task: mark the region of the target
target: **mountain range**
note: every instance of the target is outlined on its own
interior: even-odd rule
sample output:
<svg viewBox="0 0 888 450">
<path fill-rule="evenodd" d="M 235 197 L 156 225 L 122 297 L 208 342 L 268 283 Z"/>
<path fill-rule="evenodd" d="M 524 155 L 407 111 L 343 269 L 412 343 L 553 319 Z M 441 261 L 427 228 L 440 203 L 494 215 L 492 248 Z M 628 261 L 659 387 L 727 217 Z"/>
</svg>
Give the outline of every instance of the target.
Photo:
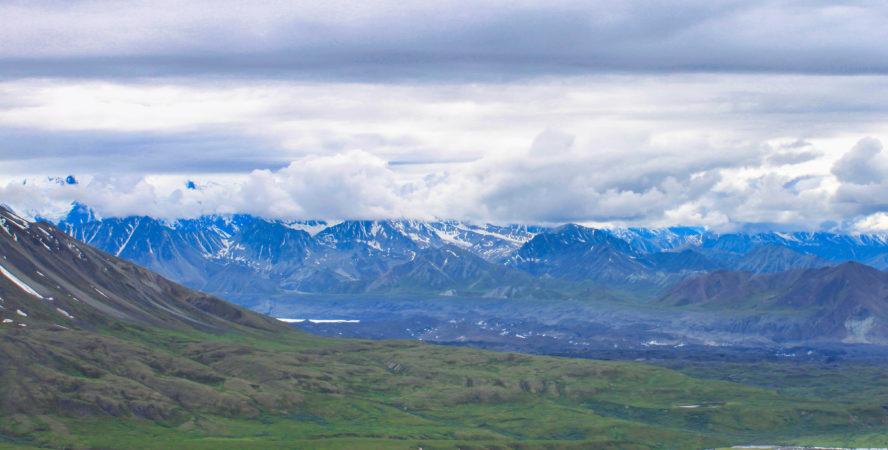
<svg viewBox="0 0 888 450">
<path fill-rule="evenodd" d="M 882 310 L 872 305 L 886 299 L 872 282 L 836 301 L 830 283 L 813 281 L 837 276 L 845 283 L 877 279 L 858 276 L 856 272 L 881 273 L 888 251 L 886 235 L 847 235 L 824 233 L 717 233 L 689 226 L 664 229 L 598 229 L 572 224 L 555 227 L 482 225 L 453 221 L 428 222 L 401 220 L 323 222 L 270 220 L 245 215 L 211 216 L 188 220 L 166 221 L 147 217 L 101 218 L 83 205 L 77 205 L 57 226 L 73 237 L 196 289 L 209 292 L 264 313 L 287 318 L 343 318 L 363 320 L 362 326 L 313 328 L 313 332 L 371 337 L 412 337 L 441 342 L 464 342 L 543 352 L 574 351 L 579 347 L 646 346 L 648 342 L 696 343 L 700 345 L 763 346 L 836 343 L 888 343 Z M 789 293 L 819 300 L 815 303 L 755 302 Z M 512 323 L 493 334 L 485 323 Z M 526 340 L 529 335 L 547 335 L 547 340 Z M 812 279 L 801 284 L 798 273 Z M 768 290 L 757 285 L 767 279 Z"/>
<path fill-rule="evenodd" d="M 552 228 L 520 225 L 500 226 L 448 221 L 427 222 L 402 220 L 323 222 L 269 220 L 245 215 L 211 216 L 188 220 L 166 221 L 146 217 L 100 218 L 85 206 L 78 205 L 57 225 L 71 236 L 196 289 L 218 293 L 384 293 L 394 289 L 403 293 L 408 285 L 413 293 L 472 295 L 530 295 L 545 277 L 563 280 L 562 296 L 578 289 L 572 283 L 590 282 L 648 295 L 656 294 L 684 279 L 716 270 L 736 270 L 768 274 L 789 269 L 823 267 L 851 260 L 887 269 L 888 238 L 884 235 L 847 235 L 816 233 L 719 234 L 696 228 L 642 229 L 595 229 L 572 224 Z M 428 285 L 398 278 L 417 275 L 417 266 L 438 260 L 434 270 L 443 275 Z M 439 251 L 449 247 L 451 256 L 441 259 Z"/>
</svg>

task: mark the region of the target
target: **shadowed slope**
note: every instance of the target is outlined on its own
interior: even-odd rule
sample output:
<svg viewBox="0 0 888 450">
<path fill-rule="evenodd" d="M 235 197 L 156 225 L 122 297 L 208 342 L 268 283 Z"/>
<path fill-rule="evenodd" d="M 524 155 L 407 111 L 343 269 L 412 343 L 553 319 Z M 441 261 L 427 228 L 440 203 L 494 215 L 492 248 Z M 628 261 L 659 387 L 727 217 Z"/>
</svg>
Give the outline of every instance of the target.
<svg viewBox="0 0 888 450">
<path fill-rule="evenodd" d="M 269 331 L 287 329 L 284 325 L 263 315 L 232 305 L 217 298 L 184 287 L 126 261 L 112 256 L 75 240 L 51 225 L 42 222 L 29 223 L 0 206 L 0 248 L 3 258 L 0 262 L 7 276 L 0 277 L 0 294 L 3 298 L 4 317 L 18 310 L 28 314 L 27 318 L 19 314 L 19 322 L 30 326 L 55 324 L 80 326 L 89 329 L 99 329 L 109 326 L 115 320 L 133 324 L 171 329 L 186 327 L 218 332 L 245 326 Z"/>
<path fill-rule="evenodd" d="M 657 303 L 674 306 L 706 308 L 712 310 L 724 309 L 766 313 L 778 313 L 782 311 L 799 319 L 801 325 L 790 334 L 785 335 L 787 339 L 841 340 L 848 342 L 888 343 L 888 273 L 854 262 L 849 262 L 837 266 L 812 269 L 797 269 L 771 274 L 754 274 L 747 272 L 718 271 L 679 283 L 657 299 Z"/>
</svg>

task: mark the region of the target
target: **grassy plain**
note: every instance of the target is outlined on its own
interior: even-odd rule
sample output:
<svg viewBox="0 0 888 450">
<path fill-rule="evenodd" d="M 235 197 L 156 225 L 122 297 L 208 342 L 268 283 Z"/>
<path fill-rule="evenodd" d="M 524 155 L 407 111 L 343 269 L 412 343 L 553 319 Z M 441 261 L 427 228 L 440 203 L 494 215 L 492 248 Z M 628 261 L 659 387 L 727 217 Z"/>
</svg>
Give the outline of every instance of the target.
<svg viewBox="0 0 888 450">
<path fill-rule="evenodd" d="M 806 443 L 883 446 L 888 412 L 882 406 L 887 394 L 876 394 L 880 381 L 872 371 L 856 385 L 846 385 L 848 377 L 823 377 L 826 386 L 814 390 L 765 385 L 767 366 L 735 382 L 723 380 L 719 370 L 745 373 L 742 367 L 681 367 L 686 373 L 636 363 L 559 358 L 439 346 L 410 341 L 367 341 L 318 338 L 302 332 L 278 333 L 251 331 L 211 334 L 128 326 L 109 332 L 45 329 L 4 329 L 0 334 L 3 370 L 1 428 L 5 444 L 111 448 L 346 448 L 579 448 L 616 446 L 623 448 L 700 448 L 742 443 Z M 847 391 L 836 402 L 836 388 Z"/>
</svg>

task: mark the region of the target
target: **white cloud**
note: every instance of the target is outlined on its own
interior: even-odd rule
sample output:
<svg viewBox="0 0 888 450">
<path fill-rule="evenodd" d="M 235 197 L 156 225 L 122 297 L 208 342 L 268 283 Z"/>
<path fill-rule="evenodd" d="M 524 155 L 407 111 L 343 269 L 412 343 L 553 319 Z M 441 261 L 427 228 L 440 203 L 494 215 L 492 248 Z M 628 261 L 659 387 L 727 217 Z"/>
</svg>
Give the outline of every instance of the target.
<svg viewBox="0 0 888 450">
<path fill-rule="evenodd" d="M 888 232 L 888 213 L 884 212 L 880 212 L 862 217 L 853 222 L 849 229 L 859 233 L 881 233 Z"/>
<path fill-rule="evenodd" d="M 195 217 L 206 214 L 246 213 L 273 218 L 332 219 L 373 219 L 393 217 L 420 214 L 424 205 L 417 203 L 410 204 L 411 199 L 384 160 L 363 151 L 352 151 L 326 156 L 308 155 L 279 170 L 256 170 L 245 175 L 223 177 L 225 181 L 199 180 L 196 189 L 186 189 L 187 178 L 179 176 L 153 177 L 91 177 L 76 184 L 69 184 L 46 178 L 10 182 L 0 189 L 0 198 L 25 213 L 47 217 L 58 217 L 69 211 L 71 201 L 89 205 L 103 216 L 145 215 L 170 219 Z"/>
</svg>

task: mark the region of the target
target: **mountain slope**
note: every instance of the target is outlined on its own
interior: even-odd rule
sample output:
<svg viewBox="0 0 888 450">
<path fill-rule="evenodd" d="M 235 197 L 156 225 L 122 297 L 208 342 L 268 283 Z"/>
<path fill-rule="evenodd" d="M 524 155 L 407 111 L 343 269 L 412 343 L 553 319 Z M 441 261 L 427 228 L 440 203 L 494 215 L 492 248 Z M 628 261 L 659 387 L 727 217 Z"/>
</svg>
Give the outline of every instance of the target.
<svg viewBox="0 0 888 450">
<path fill-rule="evenodd" d="M 640 255 L 625 242 L 603 231 L 574 225 L 566 225 L 553 230 L 539 234 L 522 246 L 516 254 L 513 265 L 517 268 L 536 275 L 544 274 L 577 281 L 588 279 L 599 281 L 621 281 L 631 276 L 646 272 L 648 268 L 637 260 Z"/>
<path fill-rule="evenodd" d="M 786 233 L 771 232 L 767 233 L 730 233 L 726 234 L 708 233 L 703 236 L 700 246 L 704 248 L 711 248 L 744 254 L 758 246 L 767 245 L 784 247 L 798 253 L 814 255 L 827 260 L 835 262 L 855 261 L 864 263 L 869 262 L 880 262 L 879 257 L 885 254 L 888 249 L 888 235 L 883 234 L 859 235 L 837 234 L 821 232 L 802 232 Z M 876 268 L 888 268 L 881 266 Z"/>
<path fill-rule="evenodd" d="M 850 262 L 838 266 L 812 269 L 798 269 L 770 274 L 753 274 L 749 272 L 737 272 L 719 271 L 681 282 L 666 292 L 655 301 L 660 304 L 685 307 L 698 307 L 710 310 L 731 310 L 750 311 L 762 314 L 782 314 L 791 316 L 797 323 L 789 329 L 778 330 L 782 340 L 840 341 L 888 344 L 888 273 L 858 263 Z"/>
<path fill-rule="evenodd" d="M 411 261 L 394 267 L 376 280 L 367 287 L 366 292 L 428 293 L 430 290 L 446 296 L 458 295 L 503 298 L 530 297 L 544 298 L 558 293 L 545 293 L 545 282 L 523 272 L 489 262 L 453 245 L 419 251 Z"/>
<path fill-rule="evenodd" d="M 778 245 L 761 245 L 751 249 L 739 259 L 732 269 L 757 273 L 772 273 L 801 268 L 815 268 L 836 265 L 832 261 L 810 254 L 803 254 Z"/>
<path fill-rule="evenodd" d="M 267 330 L 279 330 L 281 325 L 266 317 L 233 305 L 203 293 L 182 287 L 131 263 L 104 253 L 71 238 L 56 228 L 45 223 L 29 223 L 0 206 L 0 250 L 2 254 L 0 288 L 6 315 L 11 311 L 23 311 L 18 320 L 10 316 L 4 318 L 28 325 L 73 324 L 94 329 L 108 323 L 108 318 L 133 324 L 169 328 L 185 326 L 207 331 L 224 331 L 234 323 Z"/>
</svg>

